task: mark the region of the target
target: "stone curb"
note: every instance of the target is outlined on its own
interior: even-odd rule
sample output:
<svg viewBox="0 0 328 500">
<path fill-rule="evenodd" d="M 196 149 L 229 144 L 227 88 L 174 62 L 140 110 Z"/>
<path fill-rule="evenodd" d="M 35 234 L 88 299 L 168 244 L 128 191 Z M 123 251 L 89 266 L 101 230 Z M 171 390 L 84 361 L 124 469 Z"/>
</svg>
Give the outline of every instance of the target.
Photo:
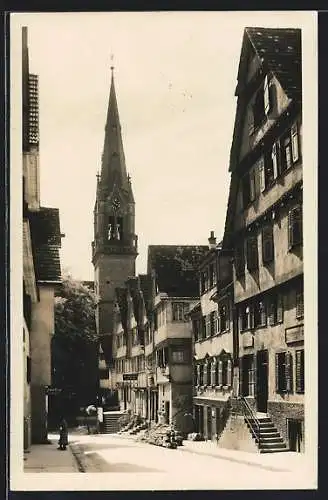
<svg viewBox="0 0 328 500">
<path fill-rule="evenodd" d="M 80 446 L 75 444 L 70 444 L 69 447 L 76 461 L 78 468 L 79 472 L 85 473 L 87 468 L 86 469 L 86 464 L 83 451 L 82 451 Z"/>
</svg>

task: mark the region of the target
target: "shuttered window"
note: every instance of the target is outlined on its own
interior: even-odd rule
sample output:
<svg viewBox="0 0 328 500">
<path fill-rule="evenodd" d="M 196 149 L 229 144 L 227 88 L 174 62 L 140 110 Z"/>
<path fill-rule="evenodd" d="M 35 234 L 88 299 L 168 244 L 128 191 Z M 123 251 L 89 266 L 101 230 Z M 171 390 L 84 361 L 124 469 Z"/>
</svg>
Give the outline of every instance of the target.
<svg viewBox="0 0 328 500">
<path fill-rule="evenodd" d="M 223 385 L 223 364 L 222 360 L 218 360 L 218 385 L 221 386 Z"/>
<path fill-rule="evenodd" d="M 202 316 L 202 320 L 201 337 L 202 339 L 206 338 L 206 316 Z"/>
<path fill-rule="evenodd" d="M 260 191 L 262 192 L 266 189 L 265 170 L 264 157 L 261 157 L 258 163 L 258 169 L 259 183 Z"/>
<path fill-rule="evenodd" d="M 304 296 L 303 291 L 297 291 L 296 294 L 296 318 L 303 318 L 304 316 Z"/>
<path fill-rule="evenodd" d="M 227 384 L 230 388 L 232 385 L 232 363 L 230 359 L 228 359 L 227 362 Z"/>
<path fill-rule="evenodd" d="M 199 385 L 203 386 L 204 384 L 204 366 L 205 365 L 201 364 L 199 366 Z"/>
<path fill-rule="evenodd" d="M 274 294 L 269 296 L 268 301 L 268 324 L 271 326 L 277 323 L 279 323 L 283 322 L 283 299 L 282 295 L 278 293 L 279 294 Z"/>
<path fill-rule="evenodd" d="M 302 243 L 302 206 L 296 206 L 289 211 L 288 216 L 288 239 L 289 249 L 293 248 L 293 247 Z"/>
<path fill-rule="evenodd" d="M 295 354 L 296 354 L 296 392 L 299 393 L 304 393 L 304 351 L 303 349 L 301 350 L 297 350 Z"/>
<path fill-rule="evenodd" d="M 245 262 L 244 245 L 243 241 L 236 245 L 235 252 L 235 268 L 236 276 L 237 278 L 243 276 L 245 273 Z"/>
<path fill-rule="evenodd" d="M 239 321 L 239 325 L 240 331 L 251 329 L 253 326 L 253 311 L 250 305 L 243 305 L 240 310 Z"/>
<path fill-rule="evenodd" d="M 206 337 L 209 337 L 211 334 L 211 316 L 209 313 L 206 317 Z"/>
<path fill-rule="evenodd" d="M 276 354 L 276 392 L 280 393 L 283 392 L 292 392 L 293 388 L 293 375 L 292 356 L 290 352 L 281 352 Z"/>
<path fill-rule="evenodd" d="M 214 311 L 210 313 L 210 333 L 211 335 L 215 335 L 217 333 L 216 329 L 217 321 L 217 311 Z"/>
<path fill-rule="evenodd" d="M 211 365 L 211 385 L 214 386 L 216 385 L 216 360 L 212 360 Z"/>
<path fill-rule="evenodd" d="M 280 172 L 280 148 L 279 141 L 277 141 L 274 145 L 273 143 L 272 154 L 272 160 L 273 174 L 273 178 L 275 179 L 279 176 Z"/>
<path fill-rule="evenodd" d="M 219 310 L 219 322 L 220 330 L 218 331 L 222 332 L 226 331 L 228 328 L 228 322 L 227 307 L 226 305 L 222 305 Z"/>
<path fill-rule="evenodd" d="M 211 385 L 211 373 L 212 363 L 208 360 L 206 365 L 207 379 L 207 385 Z"/>
<path fill-rule="evenodd" d="M 252 168 L 249 173 L 250 192 L 250 201 L 254 201 L 256 198 L 256 186 L 255 175 L 256 173 L 255 168 Z"/>
<path fill-rule="evenodd" d="M 294 123 L 291 129 L 291 141 L 292 155 L 292 159 L 293 163 L 296 163 L 298 161 L 299 157 L 299 145 L 298 132 L 297 123 Z"/>
<path fill-rule="evenodd" d="M 249 236 L 247 239 L 247 267 L 249 271 L 253 271 L 257 269 L 258 269 L 258 245 L 257 236 Z"/>
<path fill-rule="evenodd" d="M 200 367 L 199 363 L 196 368 L 197 372 L 196 385 L 201 385 Z"/>
<path fill-rule="evenodd" d="M 250 396 L 254 396 L 255 394 L 255 367 L 254 356 L 251 356 L 251 362 L 249 367 L 248 380 L 248 393 Z"/>
<path fill-rule="evenodd" d="M 265 326 L 266 324 L 266 309 L 265 304 L 263 300 L 256 302 L 254 310 L 254 326 L 257 327 Z"/>
<path fill-rule="evenodd" d="M 263 227 L 262 230 L 262 257 L 263 263 L 268 263 L 273 261 L 274 259 L 274 243 L 273 230 L 273 226 L 274 225 L 270 224 L 268 225 Z"/>
</svg>

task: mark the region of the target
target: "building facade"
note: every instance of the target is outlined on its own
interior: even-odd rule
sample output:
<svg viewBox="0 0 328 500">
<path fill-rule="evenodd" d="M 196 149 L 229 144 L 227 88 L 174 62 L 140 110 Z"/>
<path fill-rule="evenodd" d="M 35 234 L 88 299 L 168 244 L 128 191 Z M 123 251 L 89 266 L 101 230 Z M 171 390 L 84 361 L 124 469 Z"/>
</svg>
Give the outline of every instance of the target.
<svg viewBox="0 0 328 500">
<path fill-rule="evenodd" d="M 224 241 L 225 248 L 234 248 L 234 300 L 238 319 L 239 379 L 239 395 L 246 400 L 256 415 L 269 415 L 290 450 L 304 451 L 304 328 L 303 293 L 302 190 L 302 112 L 301 31 L 296 29 L 245 28 L 238 74 L 236 119 L 230 159 L 231 180 Z"/>
<path fill-rule="evenodd" d="M 40 207 L 39 167 L 39 153 L 38 76 L 29 72 L 29 61 L 27 33 L 25 26 L 22 30 L 22 84 L 23 106 L 22 113 L 23 177 L 23 317 L 24 387 L 24 449 L 28 449 L 30 443 L 42 443 L 47 442 L 48 387 L 51 383 L 51 338 L 54 331 L 54 300 L 55 288 L 61 281 L 59 250 L 61 243 L 61 237 L 58 208 Z"/>
<path fill-rule="evenodd" d="M 233 348 L 233 290 L 231 256 L 228 252 L 222 250 L 221 244 L 217 245 L 212 231 L 209 240 L 209 248 L 199 267 L 199 288 L 200 300 L 190 313 L 192 324 L 194 355 L 194 394 L 193 398 L 195 430 L 207 440 L 218 440 L 226 424 L 229 413 L 230 398 L 232 394 L 233 382 L 234 353 Z"/>
</svg>

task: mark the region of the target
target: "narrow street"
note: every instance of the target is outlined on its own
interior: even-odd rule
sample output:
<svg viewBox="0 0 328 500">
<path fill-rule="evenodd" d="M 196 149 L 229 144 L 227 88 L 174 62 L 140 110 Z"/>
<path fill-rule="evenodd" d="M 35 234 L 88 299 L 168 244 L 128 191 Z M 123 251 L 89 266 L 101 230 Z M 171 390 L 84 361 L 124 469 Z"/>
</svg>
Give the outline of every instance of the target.
<svg viewBox="0 0 328 500">
<path fill-rule="evenodd" d="M 167 489 L 167 484 L 193 489 L 198 488 L 217 489 L 240 488 L 255 488 L 256 484 L 266 488 L 284 488 L 291 488 L 298 484 L 306 468 L 302 455 L 294 453 L 290 462 L 291 455 L 287 453 L 279 454 L 281 457 L 263 457 L 232 451 L 228 453 L 224 450 L 211 454 L 210 446 L 207 454 L 199 452 L 187 443 L 186 446 L 173 450 L 138 442 L 132 439 L 114 435 L 79 435 L 71 434 L 70 439 L 70 446 L 79 466 L 80 472 L 93 473 L 128 473 L 121 478 L 129 484 L 132 477 L 136 488 L 141 479 L 147 476 L 150 486 L 155 476 L 157 481 L 160 474 Z"/>
</svg>

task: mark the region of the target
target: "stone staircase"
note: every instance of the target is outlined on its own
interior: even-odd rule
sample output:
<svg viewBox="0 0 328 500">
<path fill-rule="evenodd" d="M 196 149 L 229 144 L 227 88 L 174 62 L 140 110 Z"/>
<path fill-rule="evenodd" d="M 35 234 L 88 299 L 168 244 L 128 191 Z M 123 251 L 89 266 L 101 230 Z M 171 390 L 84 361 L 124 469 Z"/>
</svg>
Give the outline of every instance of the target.
<svg viewBox="0 0 328 500">
<path fill-rule="evenodd" d="M 258 436 L 254 431 L 255 423 L 255 419 L 246 419 L 245 417 L 245 422 L 252 436 L 258 447 L 260 453 L 273 453 L 278 452 L 289 451 L 284 440 L 281 436 L 271 419 L 268 415 L 259 413 L 255 415 L 259 426 L 259 432 Z"/>
<path fill-rule="evenodd" d="M 119 431 L 119 427 L 118 420 L 122 415 L 123 413 L 119 411 L 110 411 L 108 412 L 104 412 L 103 415 L 103 433 L 106 434 L 113 434 L 118 432 Z"/>
</svg>

